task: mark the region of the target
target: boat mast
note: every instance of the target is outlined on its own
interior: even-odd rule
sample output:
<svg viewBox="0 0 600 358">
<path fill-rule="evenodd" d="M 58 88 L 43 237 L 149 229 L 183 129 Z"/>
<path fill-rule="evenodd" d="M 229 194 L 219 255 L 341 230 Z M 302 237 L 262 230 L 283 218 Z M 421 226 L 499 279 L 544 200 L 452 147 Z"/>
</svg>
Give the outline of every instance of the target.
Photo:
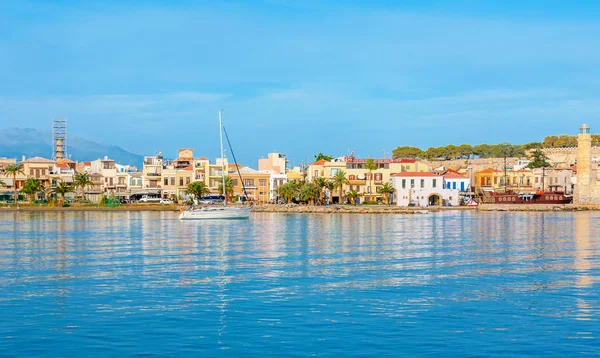
<svg viewBox="0 0 600 358">
<path fill-rule="evenodd" d="M 219 110 L 219 123 L 220 131 L 219 129 L 220 137 L 220 147 L 221 151 L 222 169 L 222 181 L 224 200 L 224 206 L 226 206 L 227 202 L 226 188 L 225 181 L 225 165 L 224 161 L 225 157 L 224 155 L 223 138 L 222 111 L 223 110 Z"/>
</svg>

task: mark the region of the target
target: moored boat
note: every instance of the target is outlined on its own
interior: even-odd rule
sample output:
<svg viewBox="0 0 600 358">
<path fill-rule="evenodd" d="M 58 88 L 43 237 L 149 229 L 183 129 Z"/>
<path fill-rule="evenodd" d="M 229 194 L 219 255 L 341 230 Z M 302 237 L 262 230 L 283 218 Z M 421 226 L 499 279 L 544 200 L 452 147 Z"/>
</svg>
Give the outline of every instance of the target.
<svg viewBox="0 0 600 358">
<path fill-rule="evenodd" d="M 487 195 L 485 195 L 480 198 L 480 202 L 486 204 L 568 204 L 572 202 L 572 196 L 557 191 L 549 192 L 538 191 L 536 192 L 508 192 L 504 193 L 492 192 Z"/>
</svg>

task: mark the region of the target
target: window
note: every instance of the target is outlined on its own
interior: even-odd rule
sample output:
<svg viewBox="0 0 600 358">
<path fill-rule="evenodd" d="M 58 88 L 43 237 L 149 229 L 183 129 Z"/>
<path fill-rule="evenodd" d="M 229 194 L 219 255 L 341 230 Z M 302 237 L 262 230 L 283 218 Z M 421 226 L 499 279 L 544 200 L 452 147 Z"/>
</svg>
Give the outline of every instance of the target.
<svg viewBox="0 0 600 358">
<path fill-rule="evenodd" d="M 179 186 L 183 186 L 184 184 L 183 177 L 180 177 L 179 180 Z"/>
<path fill-rule="evenodd" d="M 254 186 L 254 179 L 245 179 L 243 180 L 244 186 L 245 186 L 249 187 Z"/>
<path fill-rule="evenodd" d="M 433 179 L 432 182 L 432 187 L 435 188 L 437 187 L 437 179 Z"/>
<path fill-rule="evenodd" d="M 424 188 L 425 186 L 425 179 L 421 179 L 420 182 L 420 188 Z"/>
<path fill-rule="evenodd" d="M 411 188 L 415 188 L 415 180 L 413 179 L 412 178 L 410 182 Z"/>
<path fill-rule="evenodd" d="M 171 177 L 171 185 L 174 186 L 175 184 L 175 177 Z"/>
<path fill-rule="evenodd" d="M 376 181 L 382 181 L 382 173 L 376 173 L 374 174 L 375 180 Z"/>
<path fill-rule="evenodd" d="M 259 179 L 259 186 L 264 186 L 268 185 L 266 183 L 266 179 Z"/>
<path fill-rule="evenodd" d="M 186 184 L 189 185 L 190 183 L 191 178 L 190 177 L 186 177 Z"/>
<path fill-rule="evenodd" d="M 232 179 L 232 182 L 233 186 L 238 186 L 238 179 Z"/>
<path fill-rule="evenodd" d="M 315 178 L 319 177 L 319 170 L 314 170 L 314 176 Z"/>
<path fill-rule="evenodd" d="M 496 177 L 494 177 L 494 184 L 497 184 L 498 182 L 498 178 Z"/>
<path fill-rule="evenodd" d="M 456 189 L 457 187 L 456 186 L 456 182 L 453 182 L 452 185 L 452 189 Z"/>
<path fill-rule="evenodd" d="M 330 171 L 330 176 L 333 176 L 331 177 L 335 176 L 335 174 L 339 171 L 341 170 L 338 168 L 331 168 Z"/>
<path fill-rule="evenodd" d="M 406 179 L 402 179 L 402 188 L 405 189 L 406 187 Z"/>
<path fill-rule="evenodd" d="M 164 185 L 167 186 L 168 184 L 168 177 L 165 177 L 164 180 Z"/>
<path fill-rule="evenodd" d="M 356 180 L 356 175 L 349 175 L 348 179 L 351 180 Z"/>
</svg>

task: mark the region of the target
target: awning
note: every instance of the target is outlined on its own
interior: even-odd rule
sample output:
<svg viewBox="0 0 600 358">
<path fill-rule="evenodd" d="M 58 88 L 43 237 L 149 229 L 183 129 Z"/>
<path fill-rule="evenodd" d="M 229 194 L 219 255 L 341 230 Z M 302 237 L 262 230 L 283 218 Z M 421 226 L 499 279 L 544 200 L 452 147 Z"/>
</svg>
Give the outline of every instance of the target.
<svg viewBox="0 0 600 358">
<path fill-rule="evenodd" d="M 0 180 L 2 180 L 5 184 L 5 186 L 10 187 L 14 186 L 13 185 L 13 179 L 11 178 L 3 179 L 5 178 L 0 178 Z M 1 186 L 0 186 L 1 189 L 3 187 Z"/>
</svg>

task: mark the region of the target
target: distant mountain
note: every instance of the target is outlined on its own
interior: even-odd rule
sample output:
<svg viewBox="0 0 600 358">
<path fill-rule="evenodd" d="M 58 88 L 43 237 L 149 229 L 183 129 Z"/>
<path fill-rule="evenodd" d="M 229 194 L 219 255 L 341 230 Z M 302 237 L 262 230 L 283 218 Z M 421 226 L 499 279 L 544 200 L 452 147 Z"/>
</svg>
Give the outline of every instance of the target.
<svg viewBox="0 0 600 358">
<path fill-rule="evenodd" d="M 39 156 L 47 158 L 51 158 L 53 153 L 52 144 L 52 134 L 49 132 L 38 131 L 34 129 L 9 128 L 0 130 L 0 157 L 12 157 L 16 158 L 20 161 L 23 155 L 27 157 Z M 135 165 L 141 169 L 143 161 L 143 156 L 132 153 L 120 147 L 112 145 L 104 145 L 80 137 L 72 136 L 68 136 L 68 141 L 67 152 L 71 159 L 77 161 L 91 161 L 107 156 L 120 164 L 127 165 Z"/>
</svg>

